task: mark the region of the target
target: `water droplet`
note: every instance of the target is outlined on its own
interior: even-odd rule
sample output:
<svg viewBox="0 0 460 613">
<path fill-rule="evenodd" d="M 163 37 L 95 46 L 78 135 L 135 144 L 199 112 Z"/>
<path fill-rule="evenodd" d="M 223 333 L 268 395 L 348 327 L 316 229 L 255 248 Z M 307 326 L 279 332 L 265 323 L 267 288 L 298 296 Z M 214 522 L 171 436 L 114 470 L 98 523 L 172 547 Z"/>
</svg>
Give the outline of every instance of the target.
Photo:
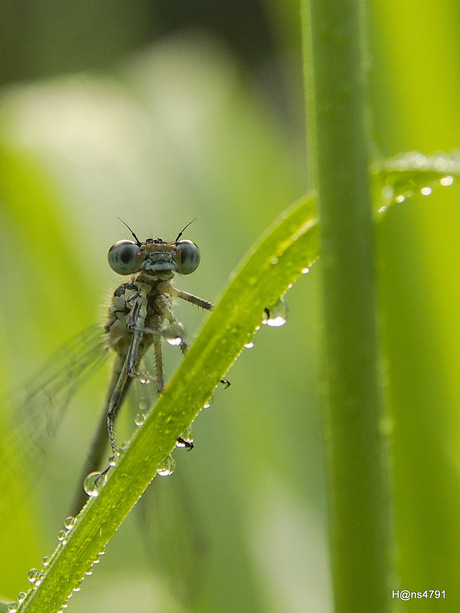
<svg viewBox="0 0 460 613">
<path fill-rule="evenodd" d="M 151 379 L 145 376 L 141 376 L 140 375 L 139 380 L 142 385 L 146 385 L 150 383 L 151 381 Z"/>
<path fill-rule="evenodd" d="M 23 602 L 26 597 L 26 593 L 22 592 L 20 592 L 17 597 L 17 600 L 19 604 Z"/>
<path fill-rule="evenodd" d="M 145 422 L 146 416 L 144 413 L 140 412 L 135 417 L 134 421 L 135 425 L 140 427 Z"/>
<path fill-rule="evenodd" d="M 189 449 L 193 448 L 193 433 L 192 428 L 190 425 L 181 435 L 179 439 L 176 442 L 176 447 L 185 448 Z"/>
<path fill-rule="evenodd" d="M 72 589 L 74 590 L 71 591 L 75 592 L 79 592 L 81 591 L 81 587 L 79 586 L 76 587 Z"/>
<path fill-rule="evenodd" d="M 175 461 L 173 457 L 169 455 L 157 466 L 156 471 L 158 475 L 164 477 L 169 476 L 174 473 L 175 465 Z"/>
<path fill-rule="evenodd" d="M 446 175 L 446 176 L 441 178 L 440 180 L 440 184 L 443 186 L 449 186 L 453 184 L 454 182 L 454 177 L 450 175 Z"/>
<path fill-rule="evenodd" d="M 308 267 L 306 267 L 302 269 L 301 273 L 304 274 L 308 274 L 310 272 L 310 268 Z"/>
<path fill-rule="evenodd" d="M 147 401 L 145 399 L 141 399 L 143 400 L 140 400 L 138 407 L 140 411 L 147 411 L 149 406 Z"/>
<path fill-rule="evenodd" d="M 66 538 L 67 534 L 66 531 L 63 530 L 59 532 L 57 536 L 58 540 L 64 545 L 66 544 Z"/>
<path fill-rule="evenodd" d="M 12 602 L 8 604 L 8 609 L 7 609 L 9 613 L 16 613 L 17 611 L 18 603 L 16 602 Z"/>
<path fill-rule="evenodd" d="M 275 304 L 269 307 L 265 308 L 263 318 L 263 323 L 272 327 L 279 327 L 285 324 L 287 319 L 288 310 L 287 305 L 284 299 L 280 298 Z"/>
<path fill-rule="evenodd" d="M 33 568 L 29 570 L 27 577 L 29 582 L 31 583 L 35 583 L 38 578 L 39 578 L 40 574 L 39 570 Z"/>
<path fill-rule="evenodd" d="M 395 202 L 398 203 L 402 203 L 404 202 L 406 198 L 405 196 L 406 195 L 400 194 L 395 197 Z"/>
<path fill-rule="evenodd" d="M 250 341 L 252 342 L 245 343 L 244 347 L 248 349 L 250 349 L 254 347 L 254 342 Z"/>
<path fill-rule="evenodd" d="M 120 453 L 119 452 L 115 452 L 109 459 L 109 466 L 114 467 L 117 463 L 119 459 L 120 455 Z"/>
<path fill-rule="evenodd" d="M 43 558 L 42 561 L 43 566 L 46 567 L 49 565 L 50 560 L 51 559 L 47 556 Z"/>
<path fill-rule="evenodd" d="M 420 193 L 425 196 L 431 195 L 433 190 L 432 191 L 432 187 L 428 186 L 425 186 L 421 188 Z"/>
<path fill-rule="evenodd" d="M 85 491 L 88 496 L 93 497 L 97 497 L 105 484 L 107 480 L 107 474 L 98 472 L 91 472 L 85 479 L 83 485 Z"/>
<path fill-rule="evenodd" d="M 85 575 L 87 576 L 91 576 L 93 573 L 93 571 L 91 570 L 87 570 L 86 572 L 85 570 Z"/>
<path fill-rule="evenodd" d="M 203 406 L 204 410 L 205 409 L 209 408 L 212 404 L 214 399 L 213 396 L 210 396 Z"/>
<path fill-rule="evenodd" d="M 270 262 L 272 265 L 276 265 L 278 262 L 278 257 L 275 256 L 271 258 Z"/>
<path fill-rule="evenodd" d="M 75 517 L 71 516 L 70 516 L 66 518 L 64 524 L 65 528 L 69 531 L 70 530 L 75 526 L 76 522 L 77 521 Z"/>
<path fill-rule="evenodd" d="M 171 345 L 175 346 L 180 345 L 183 341 L 185 333 L 183 326 L 179 322 L 175 322 L 170 324 L 162 331 L 165 333 L 167 342 Z"/>
</svg>

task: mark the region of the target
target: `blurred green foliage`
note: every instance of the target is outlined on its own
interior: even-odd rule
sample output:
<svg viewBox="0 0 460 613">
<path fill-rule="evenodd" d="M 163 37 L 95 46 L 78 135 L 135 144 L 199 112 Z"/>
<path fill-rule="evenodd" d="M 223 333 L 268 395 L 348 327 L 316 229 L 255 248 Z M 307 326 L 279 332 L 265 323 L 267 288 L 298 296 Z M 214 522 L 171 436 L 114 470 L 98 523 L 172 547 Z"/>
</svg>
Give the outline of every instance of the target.
<svg viewBox="0 0 460 613">
<path fill-rule="evenodd" d="M 298 111 L 301 102 L 297 4 L 268 0 L 265 5 L 277 53 L 251 55 L 251 71 L 229 43 L 223 44 L 218 30 L 182 30 L 161 37 L 147 30 L 144 3 L 131 6 L 129 44 L 124 11 L 116 12 L 116 2 L 99 3 L 99 20 L 87 15 L 85 36 L 71 37 L 74 21 L 58 2 L 41 3 L 54 17 L 34 20 L 35 11 L 21 4 L 36 42 L 32 48 L 21 47 L 30 68 L 14 67 L 20 58 L 11 33 L 2 40 L 12 64 L 0 101 L 0 266 L 3 297 L 0 308 L 1 387 L 5 394 L 22 386 L 56 347 L 103 315 L 101 305 L 119 281 L 106 265 L 106 251 L 115 241 L 128 236 L 119 216 L 143 239 L 147 236 L 173 238 L 188 221 L 199 216 L 186 234 L 200 246 L 203 261 L 194 276 L 177 280 L 178 287 L 215 302 L 236 264 L 267 225 L 305 190 L 304 125 Z M 331 611 L 326 553 L 320 418 L 318 405 L 319 369 L 317 288 L 318 274 L 316 266 L 287 293 L 291 313 L 285 327 L 258 331 L 253 349 L 245 351 L 228 374 L 233 387 L 216 393 L 212 408 L 199 416 L 195 426 L 196 449 L 186 456 L 176 451 L 177 472 L 157 488 L 169 490 L 187 523 L 182 535 L 199 534 L 193 602 L 185 604 L 150 566 L 149 538 L 140 517 L 159 511 L 152 490 L 153 510 L 134 513 L 110 545 L 101 564 L 68 606 L 74 611 L 306 611 Z M 418 197 L 388 211 L 378 228 L 382 328 L 393 425 L 393 465 L 400 582 L 393 589 L 446 589 L 449 611 L 458 610 L 459 534 L 456 512 L 458 507 L 460 294 L 458 289 L 460 206 L 457 185 Z M 373 3 L 370 9 L 371 99 L 376 149 L 379 157 L 416 149 L 426 154 L 458 147 L 459 7 L 443 0 L 434 7 L 425 2 L 415 8 L 405 1 Z M 21 485 L 15 482 L 14 523 L 1 522 L 0 596 L 11 599 L 27 588 L 26 571 L 51 552 L 71 501 L 75 483 L 103 401 L 107 376 L 106 369 L 89 382 L 70 408 L 57 438 L 49 443 L 47 468 L 22 503 Z M 180 304 L 176 311 L 191 337 L 206 315 Z M 3 2 L 2 30 L 18 31 L 22 20 L 8 20 L 12 4 Z M 15 400 L 2 402 L 2 426 L 14 410 Z M 166 362 L 170 374 L 177 359 L 172 347 Z M 418 610 L 434 606 L 428 601 L 417 601 Z M 93 50 L 81 41 L 95 40 Z"/>
</svg>

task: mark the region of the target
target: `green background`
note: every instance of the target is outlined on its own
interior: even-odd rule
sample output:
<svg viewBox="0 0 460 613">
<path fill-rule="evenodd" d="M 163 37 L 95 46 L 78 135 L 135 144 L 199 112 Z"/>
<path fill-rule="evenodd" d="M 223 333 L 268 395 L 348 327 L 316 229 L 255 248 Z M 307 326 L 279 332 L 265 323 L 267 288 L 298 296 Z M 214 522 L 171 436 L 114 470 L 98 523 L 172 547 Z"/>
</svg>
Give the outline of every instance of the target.
<svg viewBox="0 0 460 613">
<path fill-rule="evenodd" d="M 307 189 L 298 3 L 274 0 L 254 4 L 197 2 L 193 15 L 186 3 L 126 2 L 106 1 L 94 5 L 86 2 L 1 3 L 2 54 L 0 110 L 0 342 L 3 442 L 12 437 L 27 447 L 27 432 L 6 425 L 19 408 L 15 393 L 65 341 L 103 316 L 108 296 L 121 281 L 108 267 L 106 253 L 113 242 L 130 236 L 117 217 L 129 224 L 142 241 L 148 236 L 172 239 L 193 217 L 199 217 L 185 233 L 200 246 L 203 261 L 193 276 L 176 279 L 178 287 L 215 302 L 236 265 L 269 222 Z M 71 611 L 269 611 L 331 611 L 327 550 L 319 397 L 321 367 L 318 264 L 288 292 L 289 318 L 284 328 L 261 328 L 252 349 L 245 350 L 228 374 L 232 387 L 216 391 L 212 407 L 197 417 L 194 452 L 176 451 L 177 468 L 173 476 L 153 484 L 151 509 L 137 508 L 108 547 L 101 564 L 68 606 Z M 425 197 L 418 195 L 382 216 L 377 230 L 382 332 L 393 432 L 395 512 L 400 577 L 393 589 L 446 589 L 447 601 L 407 603 L 403 606 L 451 611 L 458 609 L 459 537 L 458 523 L 460 298 L 458 289 L 460 206 L 457 185 Z M 405 2 L 374 2 L 369 8 L 370 94 L 376 158 L 414 150 L 427 154 L 458 148 L 458 85 L 460 9 L 450 2 Z M 44 442 L 49 460 L 29 492 L 16 480 L 7 506 L 12 512 L 1 523 L 0 594 L 8 601 L 27 588 L 27 571 L 52 552 L 66 516 L 86 450 L 103 403 L 108 374 L 105 367 L 83 389 L 72 404 L 57 436 Z M 191 339 L 206 315 L 186 303 L 176 309 Z M 152 569 L 153 524 L 161 531 L 169 555 Z M 176 349 L 165 345 L 167 372 L 171 373 L 179 357 Z M 168 525 L 181 521 L 179 544 L 169 545 Z M 185 604 L 178 592 L 179 582 L 190 600 Z"/>
</svg>

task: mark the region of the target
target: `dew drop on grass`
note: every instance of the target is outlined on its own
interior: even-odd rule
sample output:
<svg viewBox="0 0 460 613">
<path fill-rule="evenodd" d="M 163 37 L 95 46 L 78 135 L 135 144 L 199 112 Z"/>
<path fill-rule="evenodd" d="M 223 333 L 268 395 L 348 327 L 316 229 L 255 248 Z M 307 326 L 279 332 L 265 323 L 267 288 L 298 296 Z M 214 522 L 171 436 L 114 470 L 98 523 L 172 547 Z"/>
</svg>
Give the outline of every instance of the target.
<svg viewBox="0 0 460 613">
<path fill-rule="evenodd" d="M 98 472 L 91 472 L 85 479 L 83 484 L 84 490 L 88 496 L 93 497 L 97 497 L 105 484 L 107 480 L 107 474 Z"/>
<path fill-rule="evenodd" d="M 185 448 L 186 448 L 190 449 L 193 445 L 193 434 L 192 427 L 190 426 L 181 434 L 180 438 L 176 442 L 176 447 Z"/>
<path fill-rule="evenodd" d="M 145 421 L 146 417 L 145 413 L 139 412 L 135 417 L 134 421 L 135 425 L 139 427 L 142 426 Z"/>
<path fill-rule="evenodd" d="M 182 325 L 177 322 L 171 323 L 168 327 L 163 330 L 166 336 L 166 340 L 170 345 L 175 346 L 180 345 L 183 341 L 185 335 L 185 331 Z"/>
<path fill-rule="evenodd" d="M 67 532 L 63 530 L 59 532 L 57 536 L 58 540 L 60 541 L 62 545 L 65 545 L 67 541 L 66 540 Z"/>
<path fill-rule="evenodd" d="M 119 452 L 115 452 L 109 459 L 109 465 L 112 467 L 114 467 L 117 463 L 119 459 L 120 455 L 120 453 Z"/>
<path fill-rule="evenodd" d="M 35 583 L 38 578 L 39 578 L 40 574 L 39 570 L 33 568 L 29 570 L 27 577 L 29 582 L 31 583 Z"/>
<path fill-rule="evenodd" d="M 272 327 L 279 327 L 285 324 L 287 320 L 288 310 L 287 305 L 284 299 L 280 298 L 276 303 L 264 309 L 263 319 L 262 323 Z"/>
<path fill-rule="evenodd" d="M 65 519 L 64 525 L 67 531 L 71 530 L 75 525 L 76 523 L 76 518 L 72 516 L 70 516 Z"/>
<path fill-rule="evenodd" d="M 175 465 L 175 461 L 173 457 L 169 455 L 157 466 L 156 471 L 158 475 L 164 477 L 169 476 L 174 473 Z"/>
<path fill-rule="evenodd" d="M 146 400 L 145 399 L 141 399 L 143 400 L 140 400 L 138 407 L 140 411 L 147 411 L 148 408 L 148 404 Z"/>
</svg>

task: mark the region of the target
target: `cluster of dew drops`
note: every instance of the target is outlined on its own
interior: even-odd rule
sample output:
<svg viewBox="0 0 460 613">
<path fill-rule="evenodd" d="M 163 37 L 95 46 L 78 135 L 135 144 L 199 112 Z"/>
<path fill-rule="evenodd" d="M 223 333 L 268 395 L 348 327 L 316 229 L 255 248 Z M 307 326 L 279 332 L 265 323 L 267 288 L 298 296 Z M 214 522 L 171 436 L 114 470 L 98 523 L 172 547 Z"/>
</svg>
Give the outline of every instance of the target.
<svg viewBox="0 0 460 613">
<path fill-rule="evenodd" d="M 44 557 L 42 561 L 42 569 L 33 568 L 29 570 L 27 577 L 31 587 L 28 592 L 20 592 L 17 596 L 17 601 L 9 603 L 7 611 L 10 613 L 20 613 L 23 604 L 27 599 L 41 584 L 46 573 L 47 569 L 51 562 L 57 555 L 61 548 L 67 544 L 67 539 L 70 531 L 75 527 L 77 521 L 76 517 L 68 516 L 64 523 L 64 529 L 57 534 L 58 544 L 51 556 Z M 67 601 L 72 597 L 73 593 L 77 593 L 81 590 L 80 586 L 84 578 L 91 575 L 93 566 L 99 563 L 101 557 L 106 553 L 102 550 L 98 554 L 96 558 L 90 564 L 84 575 L 74 587 L 67 597 Z M 66 601 L 56 613 L 62 613 L 69 607 Z"/>
<path fill-rule="evenodd" d="M 447 187 L 453 185 L 455 178 L 460 172 L 460 156 L 456 154 L 437 154 L 433 156 L 426 156 L 418 152 L 411 152 L 393 158 L 387 159 L 383 166 L 384 171 L 388 173 L 382 192 L 383 205 L 379 210 L 382 214 L 391 204 L 402 204 L 418 193 L 424 196 L 430 196 L 436 187 Z"/>
<path fill-rule="evenodd" d="M 406 202 L 417 193 L 423 196 L 428 196 L 432 195 L 434 187 L 437 185 L 444 187 L 453 185 L 455 178 L 451 175 L 446 175 L 433 182 L 429 183 L 420 187 L 417 186 L 415 181 L 410 180 L 402 186 L 394 185 L 386 185 L 383 189 L 383 199 L 385 204 L 379 208 L 379 212 L 383 214 L 391 204 L 401 204 Z"/>
<path fill-rule="evenodd" d="M 17 597 L 17 602 L 13 602 L 8 605 L 8 613 L 19 613 L 21 605 L 32 591 L 37 589 L 41 583 L 51 561 L 57 554 L 60 548 L 66 545 L 68 534 L 76 524 L 77 519 L 69 516 L 64 523 L 65 529 L 60 531 L 57 536 L 59 544 L 51 556 L 42 559 L 43 566 L 41 570 L 33 568 L 28 573 L 28 581 L 33 585 L 28 593 L 20 592 Z M 288 308 L 285 300 L 282 296 L 276 303 L 264 309 L 262 324 L 272 327 L 281 327 L 287 322 Z M 83 486 L 86 493 L 89 497 L 97 497 L 107 481 L 107 471 L 103 472 L 92 472 L 85 478 Z M 164 477 L 173 474 L 175 467 L 175 459 L 169 454 L 156 468 L 157 475 Z M 166 340 L 173 345 L 179 345 L 183 336 L 183 330 L 181 324 L 172 324 L 176 327 L 167 330 Z M 140 411 L 135 418 L 135 424 L 140 427 L 146 419 L 148 404 L 141 399 L 139 406 Z M 194 442 L 191 429 L 187 429 L 175 445 L 179 447 L 183 447 Z M 85 577 L 91 575 L 93 565 L 98 564 L 105 551 L 101 551 L 85 573 Z M 109 465 L 114 467 L 120 454 L 110 457 Z M 68 598 L 75 592 L 80 591 L 80 584 L 73 588 Z M 251 348 L 255 345 L 252 340 L 245 344 L 245 348 Z M 62 613 L 69 606 L 64 603 L 58 613 Z M 208 408 L 212 401 L 212 396 L 203 407 Z M 310 272 L 310 267 L 302 269 L 303 274 Z M 142 379 L 141 383 L 146 384 L 150 383 L 150 379 Z"/>
</svg>

